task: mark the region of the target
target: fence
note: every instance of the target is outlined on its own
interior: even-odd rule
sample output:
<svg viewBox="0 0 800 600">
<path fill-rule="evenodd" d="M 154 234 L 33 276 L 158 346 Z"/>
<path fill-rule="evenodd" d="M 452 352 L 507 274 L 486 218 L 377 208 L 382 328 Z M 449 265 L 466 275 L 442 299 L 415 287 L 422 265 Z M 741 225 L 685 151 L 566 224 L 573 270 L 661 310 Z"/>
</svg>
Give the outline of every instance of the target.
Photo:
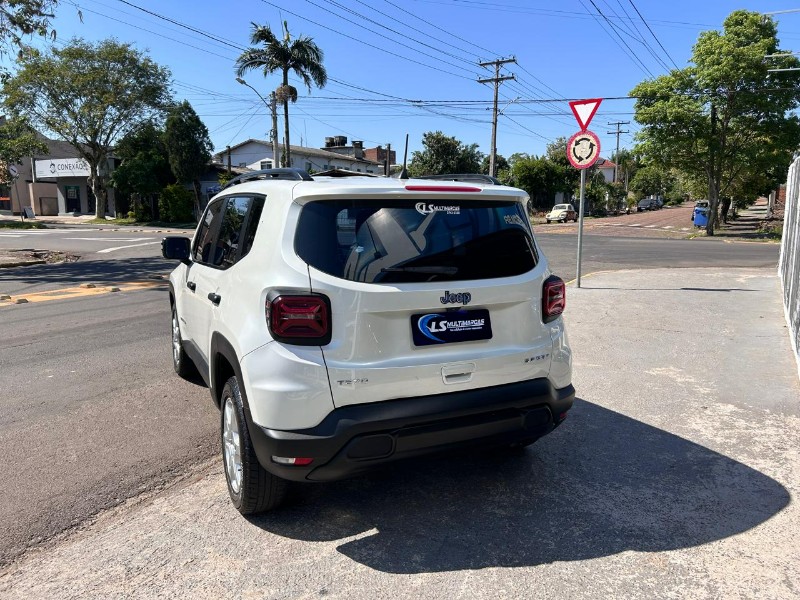
<svg viewBox="0 0 800 600">
<path fill-rule="evenodd" d="M 786 199 L 781 250 L 779 264 L 779 273 L 782 283 L 784 306 L 791 339 L 798 365 L 798 371 L 800 375 L 800 158 L 796 158 L 789 170 L 786 188 Z"/>
</svg>

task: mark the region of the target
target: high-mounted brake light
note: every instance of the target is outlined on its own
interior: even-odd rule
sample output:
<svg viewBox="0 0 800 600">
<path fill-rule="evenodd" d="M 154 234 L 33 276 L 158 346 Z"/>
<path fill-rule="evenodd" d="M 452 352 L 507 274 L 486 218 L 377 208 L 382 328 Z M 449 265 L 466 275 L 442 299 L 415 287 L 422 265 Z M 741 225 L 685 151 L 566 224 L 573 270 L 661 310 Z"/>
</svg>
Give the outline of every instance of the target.
<svg viewBox="0 0 800 600">
<path fill-rule="evenodd" d="M 265 309 L 268 326 L 273 337 L 277 341 L 301 345 L 327 345 L 331 340 L 330 303 L 327 297 L 322 295 L 279 295 L 267 300 Z"/>
<path fill-rule="evenodd" d="M 566 290 L 564 282 L 561 278 L 554 275 L 544 281 L 542 299 L 542 318 L 544 323 L 548 323 L 554 320 L 564 312 L 566 303 Z"/>
<path fill-rule="evenodd" d="M 406 185 L 405 189 L 409 191 L 432 192 L 482 192 L 481 188 L 465 186 L 439 186 L 417 185 Z"/>
</svg>

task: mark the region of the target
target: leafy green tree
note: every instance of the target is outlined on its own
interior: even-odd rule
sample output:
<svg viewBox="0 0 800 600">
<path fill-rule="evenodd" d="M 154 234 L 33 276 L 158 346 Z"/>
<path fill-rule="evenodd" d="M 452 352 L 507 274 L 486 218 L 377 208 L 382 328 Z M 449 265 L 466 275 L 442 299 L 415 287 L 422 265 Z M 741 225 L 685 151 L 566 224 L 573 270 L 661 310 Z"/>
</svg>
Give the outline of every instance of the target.
<svg viewBox="0 0 800 600">
<path fill-rule="evenodd" d="M 496 167 L 498 175 L 503 171 L 507 171 L 510 169 L 510 165 L 507 159 L 501 155 L 498 154 L 496 157 Z M 488 156 L 484 156 L 481 162 L 480 172 L 484 174 L 490 174 L 489 168 L 490 166 L 490 157 Z"/>
<path fill-rule="evenodd" d="M 101 218 L 105 216 L 108 192 L 108 159 L 114 143 L 141 122 L 149 120 L 162 111 L 169 101 L 169 71 L 159 66 L 129 44 L 122 44 L 111 38 L 94 44 L 80 39 L 73 39 L 67 46 L 44 53 L 28 52 L 18 61 L 19 71 L 4 84 L 5 105 L 13 114 L 26 116 L 32 124 L 70 143 L 80 157 L 86 160 L 91 170 L 89 182 L 96 199 L 96 215 Z"/>
<path fill-rule="evenodd" d="M 636 97 L 635 120 L 643 126 L 639 136 L 639 150 L 656 163 L 673 165 L 691 179 L 704 179 L 711 208 L 707 234 L 713 236 L 720 199 L 731 195 L 735 190 L 735 182 L 750 179 L 748 175 L 766 171 L 769 161 L 781 156 L 791 156 L 800 138 L 800 119 L 792 113 L 800 104 L 800 89 L 793 73 L 768 73 L 768 69 L 798 67 L 800 63 L 794 56 L 786 56 L 765 60 L 765 56 L 779 53 L 775 21 L 759 13 L 737 10 L 726 18 L 723 31 L 706 31 L 701 33 L 693 51 L 691 66 L 639 84 L 630 94 Z"/>
<path fill-rule="evenodd" d="M 23 120 L 17 119 L 6 120 L 0 119 L 0 185 L 9 185 L 12 181 L 8 168 L 11 165 L 21 164 L 22 158 L 36 154 L 43 154 L 47 152 L 47 147 L 32 128 Z"/>
<path fill-rule="evenodd" d="M 193 221 L 192 207 L 193 205 L 193 195 L 185 186 L 178 184 L 174 184 L 166 187 L 162 190 L 159 199 L 159 212 L 162 219 L 168 222 L 177 223 L 188 223 Z"/>
<path fill-rule="evenodd" d="M 323 65 L 324 53 L 310 37 L 301 36 L 292 39 L 288 29 L 288 23 L 283 21 L 283 39 L 278 39 L 268 25 L 258 25 L 252 22 L 251 44 L 259 44 L 264 47 L 249 47 L 236 59 L 236 74 L 240 77 L 253 70 L 261 70 L 265 77 L 278 70 L 282 76 L 282 84 L 275 90 L 277 101 L 283 103 L 284 121 L 284 158 L 286 166 L 291 166 L 289 122 L 289 101 L 296 102 L 298 97 L 297 89 L 289 84 L 288 75 L 292 71 L 303 81 L 310 94 L 312 81 L 319 89 L 327 84 L 327 73 Z"/>
<path fill-rule="evenodd" d="M 423 133 L 422 143 L 424 150 L 412 152 L 412 156 L 408 169 L 410 176 L 443 174 L 452 173 L 479 173 L 484 156 L 478 149 L 478 144 L 465 145 L 454 137 L 445 136 L 441 131 Z"/>
<path fill-rule="evenodd" d="M 565 186 L 566 175 L 565 167 L 545 157 L 519 157 L 515 160 L 511 169 L 514 184 L 527 192 L 530 198 L 530 209 L 543 210 L 552 208 L 556 193 L 569 191 Z"/>
<path fill-rule="evenodd" d="M 576 188 L 579 184 L 580 178 L 580 171 L 571 166 L 567 157 L 567 138 L 563 137 L 559 137 L 548 145 L 547 144 L 545 156 L 552 162 L 561 167 L 560 172 L 562 175 L 562 179 L 557 190 L 563 192 L 569 192 Z"/>
<path fill-rule="evenodd" d="M 164 138 L 170 166 L 178 182 L 193 185 L 195 198 L 195 215 L 199 220 L 201 212 L 200 208 L 201 190 L 199 177 L 207 168 L 213 147 L 207 129 L 187 100 L 169 109 Z"/>
<path fill-rule="evenodd" d="M 51 22 L 54 17 L 53 12 L 57 4 L 57 0 L 7 0 L 0 2 L 0 56 L 11 53 L 15 49 L 24 47 L 24 36 L 35 35 L 55 39 L 56 31 L 51 27 Z"/>
<path fill-rule="evenodd" d="M 153 216 L 154 199 L 165 186 L 175 182 L 167 157 L 167 152 L 164 140 L 164 131 L 155 126 L 152 122 L 143 122 L 120 140 L 114 150 L 116 157 L 122 161 L 112 174 L 111 179 L 118 197 L 118 202 L 121 197 L 132 197 L 134 205 L 133 211 L 137 220 L 150 220 Z"/>
</svg>

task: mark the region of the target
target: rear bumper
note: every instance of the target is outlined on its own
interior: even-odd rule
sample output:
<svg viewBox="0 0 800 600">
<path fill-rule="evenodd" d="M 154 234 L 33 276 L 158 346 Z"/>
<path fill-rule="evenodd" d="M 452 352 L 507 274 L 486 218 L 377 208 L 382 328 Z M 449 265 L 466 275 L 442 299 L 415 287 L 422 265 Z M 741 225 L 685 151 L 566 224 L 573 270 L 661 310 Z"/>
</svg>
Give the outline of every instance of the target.
<svg viewBox="0 0 800 600">
<path fill-rule="evenodd" d="M 255 452 L 264 468 L 282 478 L 298 481 L 328 481 L 344 478 L 396 460 L 479 443 L 486 444 L 533 440 L 549 433 L 561 422 L 573 403 L 575 392 L 572 385 L 556 390 L 548 379 L 536 379 L 501 386 L 414 398 L 408 398 L 342 407 L 331 412 L 319 425 L 305 430 L 283 431 L 264 428 L 252 423 L 248 423 Z M 283 465 L 274 462 L 271 457 L 313 457 L 313 463 L 304 467 Z"/>
</svg>

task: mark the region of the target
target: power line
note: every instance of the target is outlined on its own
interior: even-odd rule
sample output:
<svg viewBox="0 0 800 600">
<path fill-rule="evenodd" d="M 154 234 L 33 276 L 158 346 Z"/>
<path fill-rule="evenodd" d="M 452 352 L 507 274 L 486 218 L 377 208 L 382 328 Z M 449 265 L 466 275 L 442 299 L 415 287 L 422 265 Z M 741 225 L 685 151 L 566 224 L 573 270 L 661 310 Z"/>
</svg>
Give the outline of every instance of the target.
<svg viewBox="0 0 800 600">
<path fill-rule="evenodd" d="M 652 72 L 636 54 L 623 38 L 614 28 L 607 16 L 599 9 L 593 0 L 588 0 L 598 13 L 609 25 L 612 32 L 619 38 L 619 43 L 614 37 L 609 34 L 612 38 L 628 57 L 632 59 L 636 63 L 648 74 L 652 77 L 655 77 Z M 582 0 L 580 0 L 582 5 L 586 8 L 587 12 L 591 13 Z M 598 19 L 595 20 L 603 26 L 602 22 Z M 608 34 L 608 29 L 603 28 Z M 625 48 L 622 47 L 623 44 Z"/>
<path fill-rule="evenodd" d="M 653 31 L 648 23 L 644 18 L 639 10 L 634 3 L 633 0 L 628 0 L 642 21 L 653 36 L 653 37 L 669 59 L 677 70 L 679 67 Z"/>
</svg>

